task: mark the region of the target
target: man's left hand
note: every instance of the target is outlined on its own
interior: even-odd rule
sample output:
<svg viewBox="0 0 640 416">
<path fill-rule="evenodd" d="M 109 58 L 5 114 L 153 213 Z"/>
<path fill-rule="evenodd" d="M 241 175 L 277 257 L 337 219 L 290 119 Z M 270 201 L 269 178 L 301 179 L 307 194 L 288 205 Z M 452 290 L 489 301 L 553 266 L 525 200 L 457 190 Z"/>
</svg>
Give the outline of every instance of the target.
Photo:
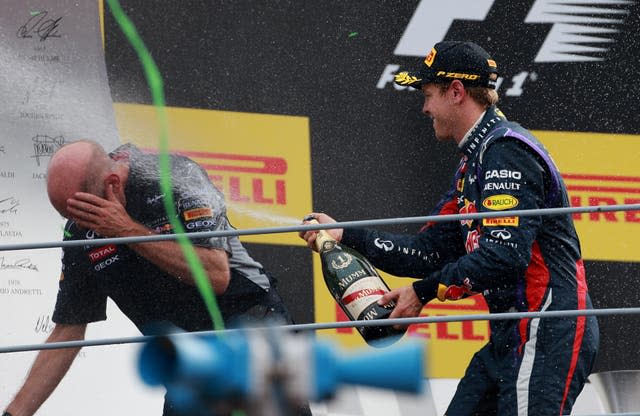
<svg viewBox="0 0 640 416">
<path fill-rule="evenodd" d="M 89 193 L 79 192 L 75 193 L 73 197 L 67 200 L 67 209 L 71 217 L 80 227 L 93 230 L 100 235 L 106 237 L 119 237 L 136 235 L 140 235 L 139 229 L 140 225 L 131 219 L 121 202 L 117 198 L 114 193 L 112 185 L 107 185 L 105 192 L 106 199 L 100 197 Z"/>
</svg>

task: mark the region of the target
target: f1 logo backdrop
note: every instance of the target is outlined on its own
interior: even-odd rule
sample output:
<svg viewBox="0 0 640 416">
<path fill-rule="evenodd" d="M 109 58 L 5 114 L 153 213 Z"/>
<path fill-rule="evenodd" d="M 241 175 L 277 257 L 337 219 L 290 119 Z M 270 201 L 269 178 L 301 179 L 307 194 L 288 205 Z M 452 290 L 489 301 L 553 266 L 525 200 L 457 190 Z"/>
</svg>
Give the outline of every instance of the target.
<svg viewBox="0 0 640 416">
<path fill-rule="evenodd" d="M 622 24 L 636 0 L 590 0 L 586 1 L 564 0 L 535 0 L 524 21 L 525 24 L 550 24 L 551 28 L 544 42 L 539 49 L 534 62 L 576 62 L 605 60 L 609 45 L 614 42 L 618 31 L 617 26 Z M 432 45 L 444 39 L 454 20 L 484 21 L 497 0 L 450 0 L 447 7 L 442 7 L 441 2 L 434 0 L 422 0 L 417 7 L 405 31 L 397 45 L 394 54 L 404 56 L 424 56 Z"/>
<path fill-rule="evenodd" d="M 472 20 L 481 21 L 485 19 L 495 0 L 452 0 L 448 2 L 449 7 L 441 7 L 441 3 L 436 0 L 422 0 L 417 7 L 411 19 L 394 52 L 395 55 L 401 55 L 421 57 L 426 55 L 432 45 L 444 39 L 451 25 L 455 19 Z"/>
</svg>

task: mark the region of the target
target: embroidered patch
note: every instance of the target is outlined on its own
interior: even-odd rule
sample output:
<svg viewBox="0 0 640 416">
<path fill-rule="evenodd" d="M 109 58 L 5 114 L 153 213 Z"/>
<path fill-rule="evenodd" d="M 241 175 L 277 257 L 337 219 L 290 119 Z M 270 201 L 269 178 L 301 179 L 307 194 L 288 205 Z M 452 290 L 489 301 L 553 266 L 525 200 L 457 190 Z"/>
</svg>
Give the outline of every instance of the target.
<svg viewBox="0 0 640 416">
<path fill-rule="evenodd" d="M 510 209 L 516 207 L 519 203 L 518 199 L 510 195 L 504 194 L 499 194 L 501 195 L 496 195 L 485 198 L 482 203 L 483 206 L 488 209 L 497 211 Z"/>
</svg>

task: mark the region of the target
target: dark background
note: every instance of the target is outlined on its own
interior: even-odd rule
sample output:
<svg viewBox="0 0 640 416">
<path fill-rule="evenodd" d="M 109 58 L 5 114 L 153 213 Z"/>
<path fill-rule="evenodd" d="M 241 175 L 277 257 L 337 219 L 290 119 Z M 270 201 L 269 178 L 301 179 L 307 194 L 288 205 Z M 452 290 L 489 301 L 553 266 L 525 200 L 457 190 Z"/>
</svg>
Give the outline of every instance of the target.
<svg viewBox="0 0 640 416">
<path fill-rule="evenodd" d="M 422 104 L 420 93 L 375 88 L 386 64 L 399 64 L 403 69 L 415 66 L 419 59 L 392 54 L 419 1 L 365 0 L 177 1 L 121 0 L 122 7 L 134 22 L 164 77 L 167 106 L 259 113 L 307 116 L 310 122 L 313 198 L 313 210 L 326 212 L 339 220 L 350 220 L 427 215 L 448 184 L 459 157 L 454 144 L 436 142 L 429 121 L 419 112 Z M 510 78 L 522 71 L 536 72 L 537 80 L 526 83 L 521 97 L 502 96 L 501 110 L 528 129 L 640 134 L 638 115 L 640 40 L 640 5 L 625 6 L 628 12 L 602 62 L 534 63 L 534 59 L 552 25 L 523 23 L 534 0 L 496 0 L 484 22 L 454 20 L 445 39 L 474 40 L 491 52 L 505 78 L 501 94 L 510 86 Z M 298 322 L 313 322 L 313 290 L 310 252 L 304 248 L 251 244 L 247 247 L 280 281 L 280 289 Z M 113 99 L 117 102 L 150 104 L 150 94 L 137 57 L 108 11 L 105 15 L 106 62 Z M 640 302 L 638 263 L 588 262 L 586 264 L 592 297 L 597 308 L 635 306 Z M 596 371 L 640 367 L 637 316 L 601 318 L 601 351 Z M 419 226 L 389 226 L 393 230 L 414 232 Z"/>
</svg>

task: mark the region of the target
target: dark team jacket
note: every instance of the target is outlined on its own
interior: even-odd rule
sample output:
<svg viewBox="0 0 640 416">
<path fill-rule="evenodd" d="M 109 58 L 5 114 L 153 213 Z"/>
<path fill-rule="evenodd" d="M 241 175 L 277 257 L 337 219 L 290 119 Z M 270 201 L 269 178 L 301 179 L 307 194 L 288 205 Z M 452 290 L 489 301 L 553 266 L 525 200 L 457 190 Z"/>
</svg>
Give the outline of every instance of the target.
<svg viewBox="0 0 640 416">
<path fill-rule="evenodd" d="M 440 300 L 455 299 L 478 293 L 483 295 L 491 312 L 536 311 L 542 310 L 581 309 L 590 307 L 578 238 L 570 215 L 509 217 L 427 224 L 418 235 L 401 235 L 365 229 L 345 229 L 342 242 L 361 252 L 379 268 L 393 275 L 421 278 L 412 285 L 423 303 L 434 299 L 436 288 Z M 436 214 L 460 214 L 569 206 L 567 191 L 557 168 L 542 144 L 517 123 L 509 122 L 498 109 L 491 107 L 461 146 L 462 158 L 451 188 L 438 204 Z"/>
<path fill-rule="evenodd" d="M 53 318 L 54 323 L 82 324 L 106 319 L 106 299 L 111 297 L 124 314 L 144 333 L 150 323 L 169 322 L 185 330 L 191 331 L 212 329 L 212 322 L 198 289 L 165 272 L 136 253 L 126 245 L 106 244 L 63 248 L 62 272 Z M 212 231 L 232 229 L 226 217 L 226 208 L 223 195 L 210 181 L 205 170 L 187 157 L 172 155 L 171 162 L 173 197 L 178 220 L 187 232 Z M 146 153 L 131 145 L 124 145 L 115 150 L 110 156 L 115 159 L 128 158 L 130 170 L 125 190 L 127 212 L 132 218 L 158 233 L 169 233 L 173 231 L 163 204 L 164 195 L 160 189 L 158 159 L 157 155 Z M 218 297 L 218 304 L 225 319 L 237 316 L 267 298 L 267 293 L 271 288 L 269 279 L 263 272 L 261 264 L 252 259 L 236 237 L 194 238 L 193 243 L 200 246 L 226 250 L 230 257 L 231 281 L 226 293 Z M 102 238 L 91 230 L 80 229 L 73 221 L 67 221 L 64 241 Z"/>
</svg>

